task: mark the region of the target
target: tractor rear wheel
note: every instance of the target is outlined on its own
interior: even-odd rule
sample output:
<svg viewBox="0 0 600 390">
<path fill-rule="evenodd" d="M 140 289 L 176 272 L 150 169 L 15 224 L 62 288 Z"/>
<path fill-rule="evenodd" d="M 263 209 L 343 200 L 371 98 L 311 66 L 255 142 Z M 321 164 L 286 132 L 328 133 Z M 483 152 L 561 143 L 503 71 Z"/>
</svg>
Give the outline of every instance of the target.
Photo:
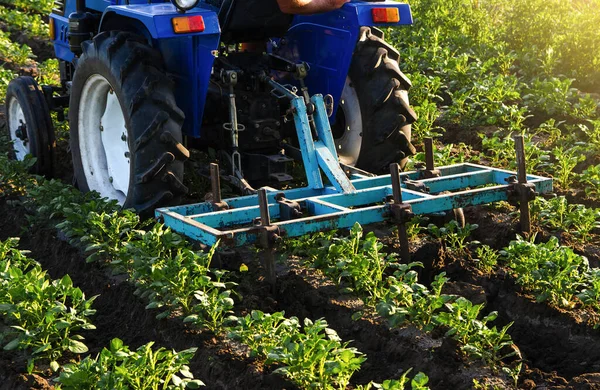
<svg viewBox="0 0 600 390">
<path fill-rule="evenodd" d="M 8 132 L 12 143 L 11 157 L 22 162 L 28 154 L 36 158 L 35 164 L 30 169 L 34 173 L 51 177 L 53 173 L 55 141 L 54 130 L 47 103 L 43 93 L 35 80 L 29 76 L 22 76 L 12 80 L 8 85 L 6 97 L 6 116 Z"/>
<path fill-rule="evenodd" d="M 82 45 L 83 54 L 78 62 L 72 85 L 70 104 L 71 148 L 75 175 L 79 188 L 83 191 L 97 191 L 104 197 L 115 199 L 125 208 L 133 208 L 142 214 L 150 214 L 153 210 L 187 191 L 183 183 L 183 163 L 189 156 L 188 150 L 183 146 L 181 128 L 185 116 L 175 103 L 172 83 L 164 73 L 161 55 L 146 44 L 145 40 L 131 33 L 119 32 L 104 32 Z"/>
<path fill-rule="evenodd" d="M 399 54 L 392 46 L 384 41 L 382 32 L 374 28 L 362 27 L 338 110 L 335 123 L 332 128 L 340 162 L 374 173 L 388 172 L 390 163 L 398 162 L 403 168 L 409 156 L 414 154 L 415 150 L 411 143 L 411 125 L 418 117 L 410 107 L 408 97 L 408 90 L 411 85 L 410 81 L 400 70 L 398 64 Z"/>
</svg>

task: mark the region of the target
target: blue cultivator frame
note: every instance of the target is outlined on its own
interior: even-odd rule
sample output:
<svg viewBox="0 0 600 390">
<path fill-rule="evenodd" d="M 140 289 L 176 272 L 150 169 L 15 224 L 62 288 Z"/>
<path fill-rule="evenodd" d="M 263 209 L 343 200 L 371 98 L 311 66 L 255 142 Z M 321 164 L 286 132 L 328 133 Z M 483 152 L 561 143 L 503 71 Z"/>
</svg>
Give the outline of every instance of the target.
<svg viewBox="0 0 600 390">
<path fill-rule="evenodd" d="M 322 96 L 316 95 L 311 99 L 314 109 L 314 115 L 307 114 L 307 102 L 288 89 L 271 80 L 272 88 L 290 99 L 308 183 L 307 187 L 282 191 L 263 186 L 255 195 L 220 200 L 218 169 L 215 163 L 211 168 L 214 200 L 209 202 L 158 209 L 155 214 L 174 230 L 207 245 L 221 244 L 230 247 L 237 247 L 258 242 L 263 247 L 272 248 L 276 239 L 281 236 L 295 237 L 319 231 L 350 227 L 357 222 L 367 224 L 388 220 L 400 225 L 401 246 L 408 247 L 403 224 L 415 214 L 428 214 L 504 200 L 520 202 L 522 230 L 530 231 L 528 202 L 538 194 L 552 192 L 552 179 L 525 174 L 525 162 L 522 136 L 516 139 L 518 173 L 467 163 L 434 169 L 431 139 L 426 141 L 427 168 L 400 174 L 397 164 L 392 164 L 390 175 L 372 176 L 356 173 L 349 175 L 340 167 Z M 322 171 L 329 180 L 330 185 L 324 185 Z"/>
<path fill-rule="evenodd" d="M 363 224 L 392 220 L 393 189 L 390 175 L 367 177 L 355 175 L 351 181 L 357 191 L 350 193 L 339 193 L 333 185 L 322 188 L 304 188 L 281 191 L 266 187 L 266 191 L 271 225 L 277 227 L 280 235 L 294 237 L 320 231 L 351 227 L 356 221 Z M 400 178 L 415 181 L 429 187 L 431 194 L 408 189 L 406 183 L 401 184 L 402 197 L 405 204 L 410 205 L 414 214 L 424 214 L 440 212 L 468 206 L 484 204 L 509 199 L 511 186 L 506 180 L 515 177 L 515 173 L 473 164 L 465 163 L 439 168 L 440 177 L 418 180 L 421 175 L 419 171 L 400 173 Z M 260 222 L 261 214 L 258 195 L 253 195 L 224 200 L 231 209 L 216 212 L 212 203 L 201 203 L 157 210 L 157 215 L 174 230 L 208 245 L 214 245 L 218 240 L 229 246 L 240 246 L 256 242 L 264 229 L 255 222 Z M 527 175 L 528 182 L 534 185 L 537 192 L 543 193 L 552 192 L 552 180 L 538 176 Z M 287 205 L 281 201 L 281 193 L 285 200 L 297 202 L 303 211 L 297 218 L 285 218 Z M 445 191 L 457 191 L 449 194 L 433 195 Z"/>
</svg>

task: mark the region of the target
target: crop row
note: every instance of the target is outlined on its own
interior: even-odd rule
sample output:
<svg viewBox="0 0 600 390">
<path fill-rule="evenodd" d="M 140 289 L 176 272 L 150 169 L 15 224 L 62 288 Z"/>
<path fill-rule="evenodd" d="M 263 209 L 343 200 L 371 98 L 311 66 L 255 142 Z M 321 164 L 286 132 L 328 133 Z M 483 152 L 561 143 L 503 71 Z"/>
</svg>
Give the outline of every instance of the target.
<svg viewBox="0 0 600 390">
<path fill-rule="evenodd" d="M 12 41 L 8 33 L 0 30 L 0 46 L 3 49 L 0 56 L 0 61 L 7 62 L 19 67 L 21 66 L 32 65 L 34 56 L 30 47 L 24 44 L 19 44 Z"/>
<path fill-rule="evenodd" d="M 438 145 L 436 161 L 440 166 L 463 161 L 479 162 L 499 167 L 515 168 L 513 134 L 525 134 L 529 171 L 553 175 L 558 186 L 565 191 L 574 183 L 595 201 L 600 200 L 600 166 L 597 157 L 600 152 L 600 101 L 597 93 L 600 79 L 598 50 L 594 50 L 600 43 L 600 35 L 594 26 L 600 23 L 597 0 L 582 3 L 538 0 L 447 1 L 427 0 L 412 0 L 411 4 L 416 25 L 405 29 L 388 29 L 387 33 L 401 54 L 401 68 L 412 79 L 411 102 L 420 117 L 412 127 L 416 145 L 423 136 L 442 136 L 451 142 L 467 142 L 442 147 Z M 480 140 L 461 130 L 478 131 Z M 424 155 L 420 152 L 414 159 L 423 163 Z M 466 137 L 456 137 L 455 132 Z"/>
<path fill-rule="evenodd" d="M 364 237 L 362 226 L 355 224 L 348 237 L 335 237 L 333 233 L 320 233 L 297 240 L 289 240 L 287 245 L 292 254 L 302 256 L 305 265 L 319 269 L 332 280 L 338 284 L 342 292 L 353 293 L 363 300 L 368 310 L 375 311 L 383 318 L 387 319 L 392 328 L 400 327 L 406 324 L 411 324 L 425 331 L 431 331 L 437 328 L 446 330 L 445 336 L 454 338 L 459 342 L 465 355 L 474 360 L 481 360 L 494 370 L 500 369 L 516 382 L 521 368 L 520 360 L 508 364 L 508 359 L 516 356 L 520 359 L 520 352 L 507 333 L 510 324 L 500 329 L 487 325 L 497 319 L 496 311 L 482 316 L 483 304 L 475 305 L 466 298 L 442 293 L 443 286 L 449 280 L 444 273 L 437 275 L 429 288 L 418 281 L 418 274 L 413 268 L 422 266 L 421 263 L 402 264 L 397 261 L 395 254 L 385 254 L 383 246 L 371 231 Z M 431 225 L 430 229 L 444 235 L 447 239 L 454 237 L 453 243 L 456 247 L 468 235 L 469 229 L 457 228 L 458 224 L 454 223 L 440 229 Z M 357 312 L 355 316 L 360 317 L 364 312 Z"/>
<path fill-rule="evenodd" d="M 210 264 L 215 248 L 207 253 L 194 251 L 187 241 L 161 224 L 141 221 L 137 215 L 127 210 L 121 211 L 116 203 L 100 199 L 93 193 L 84 194 L 57 181 L 50 181 L 26 175 L 27 163 L 19 163 L 0 157 L 0 188 L 11 191 L 3 195 L 21 195 L 24 207 L 34 212 L 29 218 L 32 224 L 51 225 L 60 220 L 57 226 L 67 237 L 72 244 L 81 248 L 88 254 L 87 261 L 94 261 L 109 265 L 116 272 L 124 273 L 137 288 L 136 293 L 149 301 L 147 309 L 160 309 L 158 318 L 179 318 L 190 325 L 200 329 L 207 329 L 217 334 L 227 334 L 242 342 L 249 342 L 248 334 L 272 334 L 278 325 L 272 322 L 267 326 L 254 320 L 262 315 L 255 311 L 246 317 L 232 317 L 235 294 L 232 289 L 236 284 L 228 280 L 226 271 L 211 268 Z M 273 318 L 279 318 L 288 325 L 279 345 L 271 345 L 272 337 L 252 338 L 251 349 L 270 363 L 281 367 L 277 371 L 302 388 L 320 385 L 330 388 L 344 388 L 352 374 L 359 368 L 364 358 L 358 351 L 342 342 L 324 320 L 304 320 L 302 327 L 297 318 L 284 318 L 282 313 L 274 313 Z M 414 388 L 425 388 L 426 376 L 419 373 L 411 382 Z M 408 378 L 404 377 L 387 383 L 403 387 Z"/>
<path fill-rule="evenodd" d="M 42 18 L 40 14 L 28 14 L 16 9 L 4 8 L 0 8 L 0 19 L 8 24 L 9 28 L 14 30 L 23 32 L 25 34 L 30 38 L 44 38 L 48 36 L 49 26 Z"/>
<path fill-rule="evenodd" d="M 50 368 L 56 373 L 65 354 L 85 354 L 88 350 L 79 331 L 96 329 L 89 319 L 95 314 L 92 304 L 96 297 L 86 299 L 82 291 L 74 286 L 68 274 L 57 280 L 50 280 L 46 273 L 37 262 L 27 257 L 26 252 L 17 249 L 18 239 L 12 238 L 0 243 L 0 323 L 2 327 L 0 334 L 5 351 L 23 351 L 29 357 L 27 370 L 30 374 L 34 369 L 37 361 L 48 360 Z M 194 354 L 195 348 L 175 353 L 163 349 L 153 350 L 150 342 L 132 353 L 118 338 L 111 342 L 110 349 L 104 349 L 95 359 L 88 356 L 78 363 L 66 364 L 56 380 L 65 389 L 115 389 L 117 384 L 133 384 L 143 379 L 147 385 L 168 384 L 167 388 L 196 388 L 203 383 L 194 379 L 186 365 Z"/>
<path fill-rule="evenodd" d="M 31 373 L 36 359 L 49 359 L 51 367 L 56 371 L 58 367 L 57 360 L 67 351 L 78 354 L 87 352 L 88 348 L 82 341 L 83 337 L 79 334 L 81 330 L 96 329 L 88 318 L 96 312 L 91 307 L 95 297 L 87 299 L 79 288 L 75 288 L 68 274 L 58 280 L 51 280 L 38 263 L 26 257 L 25 253 L 15 248 L 19 239 L 10 239 L 0 243 L 0 308 L 4 329 L 1 333 L 5 350 L 27 350 L 32 354 L 27 367 Z"/>
<path fill-rule="evenodd" d="M 455 256 L 474 260 L 477 267 L 486 272 L 490 272 L 500 264 L 504 265 L 515 278 L 516 282 L 526 290 L 535 294 L 537 302 L 547 302 L 553 306 L 566 309 L 582 309 L 591 314 L 591 323 L 596 327 L 600 326 L 598 320 L 600 316 L 600 269 L 591 267 L 586 257 L 575 253 L 574 249 L 559 244 L 558 238 L 552 235 L 547 242 L 538 242 L 536 233 L 528 239 L 519 236 L 500 252 L 476 241 L 466 242 L 470 233 L 477 225 L 468 225 L 464 228 L 459 228 L 456 223 L 452 222 L 443 228 L 429 227 L 429 233 L 442 242 L 446 250 L 452 251 Z M 548 228 L 561 230 L 575 238 L 587 241 L 596 236 L 600 225 L 600 210 L 586 207 L 579 204 L 569 204 L 563 196 L 547 200 L 539 198 L 533 203 L 532 214 L 534 223 Z"/>
<path fill-rule="evenodd" d="M 506 265 L 516 276 L 517 282 L 535 294 L 538 302 L 546 301 L 558 307 L 570 309 L 577 307 L 590 310 L 596 314 L 597 319 L 600 315 L 600 269 L 590 267 L 588 260 L 583 256 L 576 254 L 570 247 L 560 246 L 556 237 L 552 237 L 547 243 L 534 244 L 535 237 L 528 241 L 520 237 L 501 252 L 506 261 Z"/>
<path fill-rule="evenodd" d="M 54 0 L 38 0 L 34 1 L 28 0 L 0 0 L 0 4 L 5 5 L 19 9 L 26 13 L 33 14 L 49 15 L 51 11 L 54 4 Z"/>
<path fill-rule="evenodd" d="M 88 353 L 88 348 L 82 341 L 81 331 L 96 329 L 89 319 L 97 312 L 91 307 L 97 296 L 86 299 L 82 291 L 74 286 L 68 274 L 57 280 L 51 280 L 38 263 L 27 257 L 26 252 L 17 249 L 18 239 L 12 238 L 0 243 L 0 335 L 5 351 L 22 351 L 29 357 L 27 367 L 29 373 L 33 372 L 38 361 L 48 361 L 51 369 L 55 372 L 59 371 L 60 363 L 70 356 Z M 56 381 L 65 389 L 115 389 L 117 384 L 131 385 L 142 380 L 148 385 L 167 385 L 167 388 L 196 388 L 203 383 L 194 379 L 186 365 L 194 354 L 195 348 L 177 353 L 163 349 L 153 350 L 151 342 L 132 353 L 119 339 L 113 339 L 109 349 L 104 349 L 95 359 L 88 356 L 81 361 L 64 365 Z"/>
<path fill-rule="evenodd" d="M 417 123 L 418 133 L 425 134 L 436 130 L 435 121 L 442 126 L 456 124 L 466 127 L 495 125 L 513 131 L 522 129 L 526 117 L 531 114 L 588 119 L 590 114 L 597 118 L 598 113 L 587 111 L 592 100 L 572 87 L 573 79 L 577 77 L 577 85 L 594 92 L 593 86 L 600 83 L 600 74 L 597 67 L 599 53 L 588 50 L 600 44 L 600 35 L 594 27 L 600 20 L 594 9 L 598 1 L 591 1 L 582 6 L 556 1 L 549 2 L 541 0 L 530 1 L 520 0 L 516 1 L 496 0 L 483 3 L 458 0 L 442 2 L 434 0 L 415 0 L 411 2 L 416 24 L 408 29 L 388 29 L 391 39 L 403 54 L 401 67 L 410 75 L 414 83 L 412 100 L 424 119 Z M 531 19 L 547 18 L 555 22 L 535 26 L 547 31 L 545 35 L 524 31 L 531 26 Z M 574 60 L 562 56 L 579 49 L 576 63 L 566 69 L 560 67 Z M 572 42 L 584 40 L 588 46 L 575 46 Z M 539 50 L 543 45 L 549 51 Z"/>
</svg>

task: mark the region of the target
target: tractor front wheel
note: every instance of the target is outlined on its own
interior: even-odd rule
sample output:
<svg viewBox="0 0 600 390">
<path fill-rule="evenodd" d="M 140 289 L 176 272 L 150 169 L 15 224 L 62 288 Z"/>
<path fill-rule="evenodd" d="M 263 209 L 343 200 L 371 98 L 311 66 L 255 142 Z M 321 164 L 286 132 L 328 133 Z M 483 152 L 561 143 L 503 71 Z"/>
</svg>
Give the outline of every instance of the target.
<svg viewBox="0 0 600 390">
<path fill-rule="evenodd" d="M 164 73 L 160 54 L 147 45 L 144 40 L 131 33 L 106 32 L 83 44 L 83 54 L 78 62 L 72 85 L 69 114 L 71 134 L 71 148 L 75 175 L 79 188 L 83 191 L 97 191 L 101 196 L 116 200 L 125 208 L 133 208 L 143 214 L 149 214 L 157 207 L 186 192 L 187 188 L 183 184 L 183 162 L 190 154 L 182 144 L 181 128 L 185 115 L 176 105 L 171 82 Z"/>
<path fill-rule="evenodd" d="M 389 164 L 398 162 L 403 168 L 409 156 L 416 152 L 411 143 L 411 125 L 416 119 L 416 113 L 409 107 L 408 90 L 412 84 L 400 70 L 398 64 L 399 54 L 393 47 L 384 41 L 381 31 L 367 27 L 362 27 L 338 110 L 335 123 L 332 128 L 339 158 L 342 163 L 375 173 L 389 172 Z"/>
<path fill-rule="evenodd" d="M 54 130 L 47 103 L 43 93 L 35 80 L 29 76 L 22 76 L 12 80 L 8 85 L 6 97 L 6 114 L 7 126 L 12 145 L 11 156 L 15 159 L 20 161 L 24 160 L 27 154 L 37 158 L 30 170 L 34 173 L 51 177 L 53 173 L 55 141 Z"/>
</svg>

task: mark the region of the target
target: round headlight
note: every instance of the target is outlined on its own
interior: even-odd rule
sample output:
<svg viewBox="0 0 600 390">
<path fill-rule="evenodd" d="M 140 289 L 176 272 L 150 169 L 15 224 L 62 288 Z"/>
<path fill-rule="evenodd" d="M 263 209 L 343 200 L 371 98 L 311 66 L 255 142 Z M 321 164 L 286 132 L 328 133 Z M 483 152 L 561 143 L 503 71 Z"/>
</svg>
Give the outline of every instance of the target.
<svg viewBox="0 0 600 390">
<path fill-rule="evenodd" d="M 199 0 L 172 0 L 173 4 L 179 9 L 185 11 L 189 10 L 195 7 L 199 2 Z"/>
</svg>

